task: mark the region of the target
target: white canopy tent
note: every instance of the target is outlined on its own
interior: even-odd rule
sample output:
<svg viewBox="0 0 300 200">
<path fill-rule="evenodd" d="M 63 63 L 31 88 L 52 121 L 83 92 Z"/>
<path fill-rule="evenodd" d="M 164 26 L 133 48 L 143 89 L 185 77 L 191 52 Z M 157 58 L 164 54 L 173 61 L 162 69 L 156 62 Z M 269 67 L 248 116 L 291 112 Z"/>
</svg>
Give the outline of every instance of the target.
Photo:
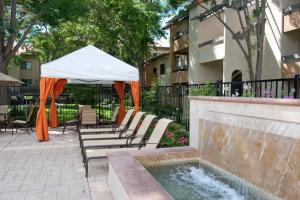
<svg viewBox="0 0 300 200">
<path fill-rule="evenodd" d="M 91 45 L 90 45 L 66 55 L 58 59 L 48 63 L 42 65 L 41 70 L 41 77 L 55 78 L 68 79 L 68 83 L 87 83 L 110 84 L 114 81 L 139 81 L 139 74 L 138 69 L 114 57 Z"/>
<path fill-rule="evenodd" d="M 39 141 L 48 141 L 48 125 L 46 111 L 46 103 L 48 96 L 51 96 L 50 115 L 50 126 L 54 128 L 58 126 L 58 120 L 55 102 L 55 98 L 59 96 L 63 90 L 66 79 L 70 83 L 106 84 L 110 84 L 114 83 L 114 86 L 120 98 L 120 106 L 118 116 L 118 122 L 120 122 L 125 115 L 124 95 L 125 93 L 125 82 L 130 82 L 131 86 L 131 91 L 134 101 L 135 110 L 139 111 L 139 86 L 138 82 L 139 78 L 139 74 L 138 69 L 112 56 L 93 46 L 88 46 L 73 52 L 53 61 L 42 65 L 41 68 L 40 91 L 40 106 L 37 114 L 36 129 L 37 137 Z"/>
</svg>

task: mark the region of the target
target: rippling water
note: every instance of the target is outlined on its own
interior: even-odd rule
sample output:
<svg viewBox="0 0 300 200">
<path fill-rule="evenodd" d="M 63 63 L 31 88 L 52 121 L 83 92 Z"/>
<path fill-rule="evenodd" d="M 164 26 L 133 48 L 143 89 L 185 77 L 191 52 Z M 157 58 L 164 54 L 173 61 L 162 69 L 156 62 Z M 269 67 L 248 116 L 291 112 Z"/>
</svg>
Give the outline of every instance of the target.
<svg viewBox="0 0 300 200">
<path fill-rule="evenodd" d="M 218 179 L 218 177 L 200 167 L 198 163 L 186 163 L 186 164 L 149 167 L 148 170 L 156 179 L 170 194 L 175 200 L 243 200 L 250 199 L 240 194 L 222 179 Z"/>
</svg>

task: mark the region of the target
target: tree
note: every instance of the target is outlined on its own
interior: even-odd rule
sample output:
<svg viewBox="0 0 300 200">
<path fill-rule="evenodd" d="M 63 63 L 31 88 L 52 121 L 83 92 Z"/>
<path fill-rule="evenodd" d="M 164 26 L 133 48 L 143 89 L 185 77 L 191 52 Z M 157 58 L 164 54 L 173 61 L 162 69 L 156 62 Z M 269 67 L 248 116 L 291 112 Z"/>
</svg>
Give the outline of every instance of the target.
<svg viewBox="0 0 300 200">
<path fill-rule="evenodd" d="M 147 1 L 125 0 L 121 1 L 117 0 L 89 0 L 87 5 L 89 6 L 89 12 L 84 16 L 72 21 L 60 23 L 58 26 L 53 27 L 48 25 L 44 28 L 45 32 L 40 32 L 31 35 L 29 41 L 32 46 L 34 51 L 42 60 L 47 62 L 88 44 L 92 44 L 98 47 L 112 55 L 119 58 L 132 65 L 139 67 L 141 76 L 143 73 L 143 65 L 148 53 L 149 44 L 153 44 L 155 39 L 165 35 L 161 28 L 161 20 L 164 14 L 164 6 L 157 0 Z"/>
<path fill-rule="evenodd" d="M 263 50 L 264 46 L 265 28 L 266 12 L 265 14 L 266 6 L 266 0 L 255 0 L 255 9 L 253 13 L 249 11 L 249 4 L 254 0 L 225 0 L 221 1 L 213 0 L 197 0 L 196 3 L 205 10 L 204 12 L 194 19 L 202 18 L 208 16 L 212 16 L 216 17 L 221 24 L 231 33 L 234 39 L 237 43 L 243 54 L 247 62 L 249 73 L 250 80 L 261 80 L 262 66 Z M 225 8 L 229 8 L 234 10 L 237 14 L 239 23 L 241 27 L 241 33 L 236 33 L 222 18 L 219 11 Z M 186 1 L 180 0 L 169 0 L 169 4 L 174 8 L 176 8 L 183 4 L 186 4 Z M 255 72 L 254 74 L 253 59 L 253 54 L 254 56 L 253 47 L 256 46 L 254 51 L 256 51 L 256 63 Z M 246 41 L 244 46 L 240 39 L 240 35 Z M 255 23 L 252 16 L 254 16 L 256 22 Z"/>
<path fill-rule="evenodd" d="M 36 32 L 44 32 L 40 27 L 41 24 L 48 24 L 54 27 L 63 21 L 73 20 L 77 17 L 86 13 L 87 9 L 84 0 L 50 0 L 52 1 L 44 0 L 9 0 L 0 0 L 0 72 L 5 71 L 7 66 L 12 58 L 16 53 L 21 46 L 25 43 L 29 35 Z"/>
</svg>

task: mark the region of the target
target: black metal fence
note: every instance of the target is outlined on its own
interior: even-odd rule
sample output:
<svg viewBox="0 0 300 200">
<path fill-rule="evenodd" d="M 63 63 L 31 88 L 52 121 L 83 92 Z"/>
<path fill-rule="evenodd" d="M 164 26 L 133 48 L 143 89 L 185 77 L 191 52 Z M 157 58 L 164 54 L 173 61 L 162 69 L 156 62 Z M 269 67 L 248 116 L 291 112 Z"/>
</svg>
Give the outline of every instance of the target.
<svg viewBox="0 0 300 200">
<path fill-rule="evenodd" d="M 298 75 L 293 78 L 281 79 L 274 79 L 254 81 L 224 82 L 220 82 L 201 84 L 184 85 L 180 84 L 169 86 L 161 86 L 156 88 L 156 91 L 146 97 L 142 94 L 141 102 L 144 110 L 152 112 L 161 117 L 168 117 L 173 119 L 174 121 L 183 125 L 188 129 L 189 127 L 189 104 L 188 95 L 240 97 L 273 98 L 287 98 L 291 99 L 300 98 L 300 79 Z M 119 104 L 119 98 L 113 86 L 109 85 L 104 86 L 98 85 L 67 85 L 62 94 L 56 102 L 60 121 L 74 119 L 76 114 L 79 110 L 79 105 L 90 105 L 97 110 L 98 118 L 107 119 L 111 118 L 113 109 Z M 9 105 L 9 117 L 13 119 L 26 116 L 29 106 L 36 105 L 33 121 L 34 123 L 39 101 L 39 88 L 17 87 L 0 87 L 0 105 Z M 129 86 L 126 86 L 125 104 L 128 110 L 133 106 L 133 102 Z M 49 109 L 51 98 L 48 98 L 47 105 L 47 113 L 49 113 Z M 154 98 L 154 103 L 150 104 L 146 102 Z"/>
<path fill-rule="evenodd" d="M 156 114 L 161 115 L 168 116 L 174 119 L 174 121 L 183 125 L 188 129 L 189 127 L 189 103 L 188 96 L 214 96 L 237 97 L 271 98 L 280 98 L 293 99 L 300 98 L 300 79 L 298 75 L 293 78 L 281 79 L 275 79 L 252 81 L 221 82 L 219 82 L 200 84 L 184 85 L 180 84 L 169 86 L 162 86 L 158 87 L 157 92 Z"/>
<path fill-rule="evenodd" d="M 65 89 L 61 95 L 56 101 L 57 109 L 58 113 L 59 121 L 75 119 L 77 111 L 79 113 L 79 105 L 91 105 L 92 107 L 97 109 L 98 118 L 105 119 L 111 119 L 113 110 L 119 103 L 119 98 L 113 86 L 109 85 L 104 86 L 98 85 L 66 85 Z M 36 114 L 38 110 L 39 98 L 39 88 L 17 87 L 6 87 L 2 86 L 0 89 L 0 105 L 9 105 L 9 116 L 10 120 L 21 118 L 23 119 L 26 118 L 30 106 L 35 106 L 33 117 L 31 120 L 34 125 Z M 133 106 L 133 102 L 129 86 L 126 86 L 125 99 L 125 105 L 127 109 L 131 108 Z M 49 109 L 51 101 L 51 97 L 49 97 L 47 101 L 46 106 L 47 113 L 49 116 Z"/>
</svg>

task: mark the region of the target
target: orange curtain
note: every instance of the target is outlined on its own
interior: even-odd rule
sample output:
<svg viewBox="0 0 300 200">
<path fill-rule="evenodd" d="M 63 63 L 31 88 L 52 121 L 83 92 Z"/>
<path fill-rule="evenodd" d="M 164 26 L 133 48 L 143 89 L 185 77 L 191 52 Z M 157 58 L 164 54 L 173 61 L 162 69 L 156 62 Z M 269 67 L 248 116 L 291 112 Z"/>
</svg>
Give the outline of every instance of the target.
<svg viewBox="0 0 300 200">
<path fill-rule="evenodd" d="M 64 88 L 64 86 L 67 81 L 68 80 L 62 79 L 56 79 L 56 81 L 51 90 L 50 96 L 51 95 L 50 113 L 50 127 L 55 128 L 57 128 L 59 123 L 58 122 L 57 110 L 55 102 L 55 100 L 58 96 L 59 97 L 62 92 Z"/>
<path fill-rule="evenodd" d="M 138 112 L 139 110 L 139 101 L 140 97 L 139 94 L 140 96 L 139 91 L 139 82 L 137 81 L 132 81 L 130 82 L 131 86 L 131 91 L 133 98 L 134 102 L 135 112 Z"/>
<path fill-rule="evenodd" d="M 126 113 L 125 110 L 124 98 L 125 94 L 125 82 L 123 81 L 115 81 L 114 84 L 114 88 L 115 88 L 120 99 L 120 106 L 118 114 L 118 124 L 122 124 L 121 123 L 124 118 Z"/>
<path fill-rule="evenodd" d="M 55 84 L 55 79 L 49 78 L 45 78 L 41 77 L 40 82 L 40 104 L 39 109 L 37 114 L 36 125 L 36 135 L 38 140 L 41 141 L 48 141 L 49 138 L 48 133 L 48 126 L 46 112 L 46 101 L 48 97 L 49 96 L 54 84 Z"/>
</svg>

